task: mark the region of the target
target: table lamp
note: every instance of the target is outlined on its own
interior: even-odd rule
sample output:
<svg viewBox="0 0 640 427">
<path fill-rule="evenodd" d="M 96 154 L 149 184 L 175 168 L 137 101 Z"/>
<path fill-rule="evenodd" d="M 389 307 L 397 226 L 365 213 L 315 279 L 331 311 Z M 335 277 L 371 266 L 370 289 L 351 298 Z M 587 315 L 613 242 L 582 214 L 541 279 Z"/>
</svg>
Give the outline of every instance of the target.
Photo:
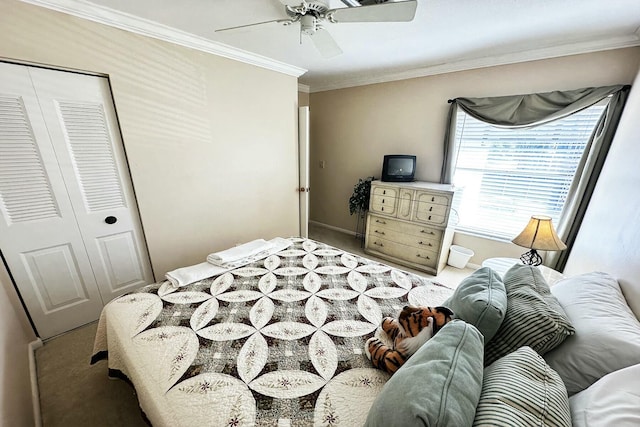
<svg viewBox="0 0 640 427">
<path fill-rule="evenodd" d="M 533 215 L 522 232 L 512 240 L 514 244 L 531 249 L 519 258 L 525 264 L 536 266 L 542 264 L 542 259 L 537 250 L 553 251 L 564 250 L 566 246 L 557 235 L 552 223 L 551 218 L 547 216 L 537 215 Z"/>
</svg>

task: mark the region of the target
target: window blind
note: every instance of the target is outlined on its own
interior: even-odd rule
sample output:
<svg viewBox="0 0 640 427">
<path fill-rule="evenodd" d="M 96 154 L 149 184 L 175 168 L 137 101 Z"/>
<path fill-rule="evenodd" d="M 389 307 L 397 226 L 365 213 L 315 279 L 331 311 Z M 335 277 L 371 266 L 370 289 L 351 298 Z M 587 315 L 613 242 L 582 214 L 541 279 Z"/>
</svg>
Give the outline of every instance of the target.
<svg viewBox="0 0 640 427">
<path fill-rule="evenodd" d="M 458 230 L 480 235 L 509 240 L 522 231 L 532 214 L 549 215 L 554 224 L 558 223 L 566 198 L 578 165 L 597 122 L 606 107 L 606 102 L 590 107 L 565 118 L 531 128 L 521 129 L 499 128 L 478 120 L 458 109 L 456 129 L 457 159 L 453 182 L 460 190 L 453 207 L 459 214 Z"/>
</svg>

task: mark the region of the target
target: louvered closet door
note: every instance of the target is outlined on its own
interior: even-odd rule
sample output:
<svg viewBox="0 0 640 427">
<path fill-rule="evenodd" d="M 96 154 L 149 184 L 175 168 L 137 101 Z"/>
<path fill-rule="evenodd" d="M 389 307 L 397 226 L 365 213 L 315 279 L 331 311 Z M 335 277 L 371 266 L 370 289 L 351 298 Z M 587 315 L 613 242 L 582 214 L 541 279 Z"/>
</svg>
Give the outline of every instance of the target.
<svg viewBox="0 0 640 427">
<path fill-rule="evenodd" d="M 95 278 L 47 129 L 43 120 L 27 67 L 0 63 L 0 247 L 16 284 L 41 337 L 46 338 L 92 321 L 98 317 L 103 306 Z"/>
<path fill-rule="evenodd" d="M 30 72 L 45 122 L 49 131 L 86 248 L 97 282 L 99 291 L 105 304 L 113 298 L 153 281 L 151 268 L 137 210 L 109 85 L 107 78 L 32 68 Z"/>
<path fill-rule="evenodd" d="M 154 282 L 126 164 L 108 81 L 99 77 L 0 63 L 0 223 L 0 246 L 10 271 L 41 338 L 50 337 L 98 319 L 102 306 L 113 298 L 145 284 Z"/>
</svg>

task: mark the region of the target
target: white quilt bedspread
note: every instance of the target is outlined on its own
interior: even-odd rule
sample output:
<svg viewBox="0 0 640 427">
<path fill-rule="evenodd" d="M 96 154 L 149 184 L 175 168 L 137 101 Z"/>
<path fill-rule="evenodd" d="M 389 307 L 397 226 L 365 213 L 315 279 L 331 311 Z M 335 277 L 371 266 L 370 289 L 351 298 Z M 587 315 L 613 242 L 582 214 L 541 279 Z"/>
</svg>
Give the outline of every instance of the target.
<svg viewBox="0 0 640 427">
<path fill-rule="evenodd" d="M 387 374 L 372 367 L 363 350 L 364 342 L 374 334 L 384 316 L 394 315 L 406 304 L 435 306 L 443 302 L 453 290 L 418 276 L 389 267 L 308 239 L 293 238 L 289 248 L 267 258 L 185 287 L 174 288 L 168 281 L 151 285 L 113 300 L 103 309 L 94 345 L 94 361 L 108 355 L 109 369 L 125 374 L 135 386 L 141 408 L 154 426 L 309 426 L 362 426 L 373 401 L 388 378 Z"/>
</svg>

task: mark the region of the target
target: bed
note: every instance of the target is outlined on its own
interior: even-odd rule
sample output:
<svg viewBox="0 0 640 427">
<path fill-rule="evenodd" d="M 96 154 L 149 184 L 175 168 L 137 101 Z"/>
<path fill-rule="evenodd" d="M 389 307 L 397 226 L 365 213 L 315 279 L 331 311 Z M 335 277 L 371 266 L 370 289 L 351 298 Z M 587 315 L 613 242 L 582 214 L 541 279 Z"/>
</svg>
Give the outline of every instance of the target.
<svg viewBox="0 0 640 427">
<path fill-rule="evenodd" d="M 452 289 L 423 277 L 363 258 L 311 239 L 291 238 L 286 249 L 217 275 L 185 286 L 177 286 L 168 281 L 152 284 L 111 301 L 103 310 L 98 325 L 92 362 L 107 358 L 111 376 L 125 376 L 135 387 L 141 409 L 153 426 L 201 425 L 242 426 L 363 425 L 373 402 L 390 376 L 371 365 L 364 353 L 364 344 L 375 332 L 384 316 L 395 315 L 406 304 L 435 306 L 453 294 Z"/>
</svg>

